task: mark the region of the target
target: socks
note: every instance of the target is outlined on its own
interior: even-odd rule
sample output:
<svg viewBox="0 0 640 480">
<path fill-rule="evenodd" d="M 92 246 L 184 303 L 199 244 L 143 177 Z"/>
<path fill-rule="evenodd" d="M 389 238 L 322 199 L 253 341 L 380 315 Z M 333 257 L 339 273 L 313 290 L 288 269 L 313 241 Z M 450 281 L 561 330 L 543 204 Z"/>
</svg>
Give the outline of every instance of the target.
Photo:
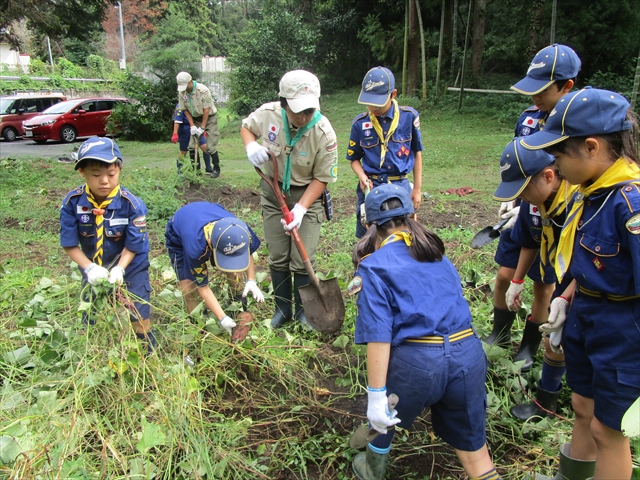
<svg viewBox="0 0 640 480">
<path fill-rule="evenodd" d="M 500 480 L 501 478 L 500 476 L 494 466 L 494 468 L 478 477 L 471 477 L 470 480 Z"/>
<path fill-rule="evenodd" d="M 560 389 L 562 378 L 566 370 L 566 366 L 564 360 L 560 361 L 555 361 L 551 359 L 545 354 L 544 358 L 540 382 L 540 386 L 545 390 L 549 392 L 556 392 Z"/>
</svg>

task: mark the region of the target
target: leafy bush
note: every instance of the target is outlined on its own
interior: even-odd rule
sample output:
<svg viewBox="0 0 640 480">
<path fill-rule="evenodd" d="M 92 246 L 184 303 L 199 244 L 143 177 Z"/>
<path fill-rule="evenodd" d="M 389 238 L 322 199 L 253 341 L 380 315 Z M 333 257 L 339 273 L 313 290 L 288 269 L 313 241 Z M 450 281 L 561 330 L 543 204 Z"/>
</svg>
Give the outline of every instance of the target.
<svg viewBox="0 0 640 480">
<path fill-rule="evenodd" d="M 82 68 L 63 58 L 58 58 L 57 63 L 60 75 L 67 78 L 80 78 L 84 77 L 84 73 Z"/>
<path fill-rule="evenodd" d="M 104 60 L 101 56 L 92 54 L 87 57 L 86 62 L 87 68 L 88 66 L 89 74 L 93 77 L 100 78 L 104 78 L 105 64 Z"/>
<path fill-rule="evenodd" d="M 603 72 L 598 70 L 594 75 L 589 78 L 586 84 L 595 88 L 599 88 L 617 92 L 630 98 L 633 88 L 633 75 L 626 76 L 620 75 L 610 71 Z"/>
</svg>

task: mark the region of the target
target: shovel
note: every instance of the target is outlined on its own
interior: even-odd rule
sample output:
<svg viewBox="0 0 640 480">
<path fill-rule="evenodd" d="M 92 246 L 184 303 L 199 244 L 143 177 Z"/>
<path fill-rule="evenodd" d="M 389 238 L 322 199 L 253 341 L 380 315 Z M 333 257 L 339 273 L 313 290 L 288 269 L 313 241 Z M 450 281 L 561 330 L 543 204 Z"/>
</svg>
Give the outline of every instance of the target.
<svg viewBox="0 0 640 480">
<path fill-rule="evenodd" d="M 359 426 L 350 438 L 349 443 L 350 448 L 355 449 L 360 449 L 364 448 L 380 434 L 379 432 L 372 428 L 368 428 L 368 425 L 363 424 Z M 399 400 L 398 396 L 395 394 L 390 394 L 388 397 L 388 406 L 390 413 L 395 407 Z"/>
<path fill-rule="evenodd" d="M 490 243 L 497 238 L 499 238 L 501 229 L 510 219 L 503 219 L 497 224 L 493 226 L 489 226 L 484 228 L 480 231 L 472 238 L 471 245 L 472 248 L 480 248 Z"/>
<path fill-rule="evenodd" d="M 324 334 L 331 334 L 341 329 L 345 315 L 345 306 L 337 278 L 326 280 L 319 280 L 315 273 L 297 228 L 293 228 L 290 232 L 311 281 L 308 285 L 300 287 L 299 292 L 304 308 L 307 319 L 314 328 Z M 256 171 L 272 188 L 286 222 L 291 223 L 292 216 L 286 204 L 285 198 L 280 189 L 278 182 L 277 160 L 274 154 L 268 151 L 273 162 L 274 174 L 273 180 L 264 174 L 260 168 L 255 167 Z"/>
</svg>

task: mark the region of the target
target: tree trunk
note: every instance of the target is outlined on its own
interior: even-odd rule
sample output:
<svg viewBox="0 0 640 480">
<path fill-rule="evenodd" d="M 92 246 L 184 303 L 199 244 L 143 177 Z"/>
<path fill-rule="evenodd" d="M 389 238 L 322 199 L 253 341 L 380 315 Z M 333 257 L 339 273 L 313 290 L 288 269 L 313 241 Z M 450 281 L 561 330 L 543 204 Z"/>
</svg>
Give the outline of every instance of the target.
<svg viewBox="0 0 640 480">
<path fill-rule="evenodd" d="M 409 16 L 410 2 L 409 0 L 405 0 L 405 18 L 404 33 L 403 56 L 402 83 L 402 88 L 401 92 L 403 96 L 407 96 L 407 66 L 408 54 L 409 32 Z"/>
<path fill-rule="evenodd" d="M 471 58 L 471 65 L 472 73 L 477 77 L 479 77 L 481 73 L 484 34 L 486 13 L 486 6 L 487 0 L 476 0 L 474 8 L 473 19 L 472 51 Z"/>
<path fill-rule="evenodd" d="M 538 35 L 541 29 L 542 8 L 545 0 L 534 0 L 531 2 L 530 25 L 528 38 L 527 59 L 532 59 L 539 50 Z"/>
<path fill-rule="evenodd" d="M 419 70 L 420 47 L 418 33 L 418 22 L 415 2 L 409 1 L 409 35 L 408 58 L 407 92 L 407 96 L 415 96 L 416 90 L 418 86 Z"/>
<path fill-rule="evenodd" d="M 426 96 L 427 92 L 426 69 L 426 57 L 425 46 L 424 31 L 421 11 L 420 7 L 419 0 L 415 0 L 420 36 L 421 57 L 422 73 L 422 109 L 426 111 Z"/>
<path fill-rule="evenodd" d="M 442 0 L 441 13 L 441 19 L 439 41 L 437 68 L 435 89 L 436 93 L 436 98 L 438 98 L 440 94 L 439 89 L 439 85 L 441 72 L 443 52 L 443 45 L 445 29 L 445 18 L 446 0 Z"/>
</svg>

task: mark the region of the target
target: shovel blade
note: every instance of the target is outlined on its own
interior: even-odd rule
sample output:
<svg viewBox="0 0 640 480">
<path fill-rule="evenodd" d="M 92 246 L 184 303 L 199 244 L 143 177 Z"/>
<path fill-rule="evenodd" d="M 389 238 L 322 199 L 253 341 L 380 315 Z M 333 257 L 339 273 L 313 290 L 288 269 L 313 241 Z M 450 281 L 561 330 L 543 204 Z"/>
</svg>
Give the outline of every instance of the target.
<svg viewBox="0 0 640 480">
<path fill-rule="evenodd" d="M 490 243 L 501 235 L 499 230 L 495 230 L 492 226 L 488 226 L 483 229 L 474 236 L 471 242 L 471 248 L 480 248 Z"/>
<path fill-rule="evenodd" d="M 305 286 L 299 288 L 299 293 L 303 304 L 306 317 L 309 322 L 315 329 L 324 334 L 332 334 L 339 330 L 342 326 L 345 315 L 345 308 L 341 290 L 336 277 L 328 280 L 319 280 L 317 285 L 313 282 Z"/>
</svg>

